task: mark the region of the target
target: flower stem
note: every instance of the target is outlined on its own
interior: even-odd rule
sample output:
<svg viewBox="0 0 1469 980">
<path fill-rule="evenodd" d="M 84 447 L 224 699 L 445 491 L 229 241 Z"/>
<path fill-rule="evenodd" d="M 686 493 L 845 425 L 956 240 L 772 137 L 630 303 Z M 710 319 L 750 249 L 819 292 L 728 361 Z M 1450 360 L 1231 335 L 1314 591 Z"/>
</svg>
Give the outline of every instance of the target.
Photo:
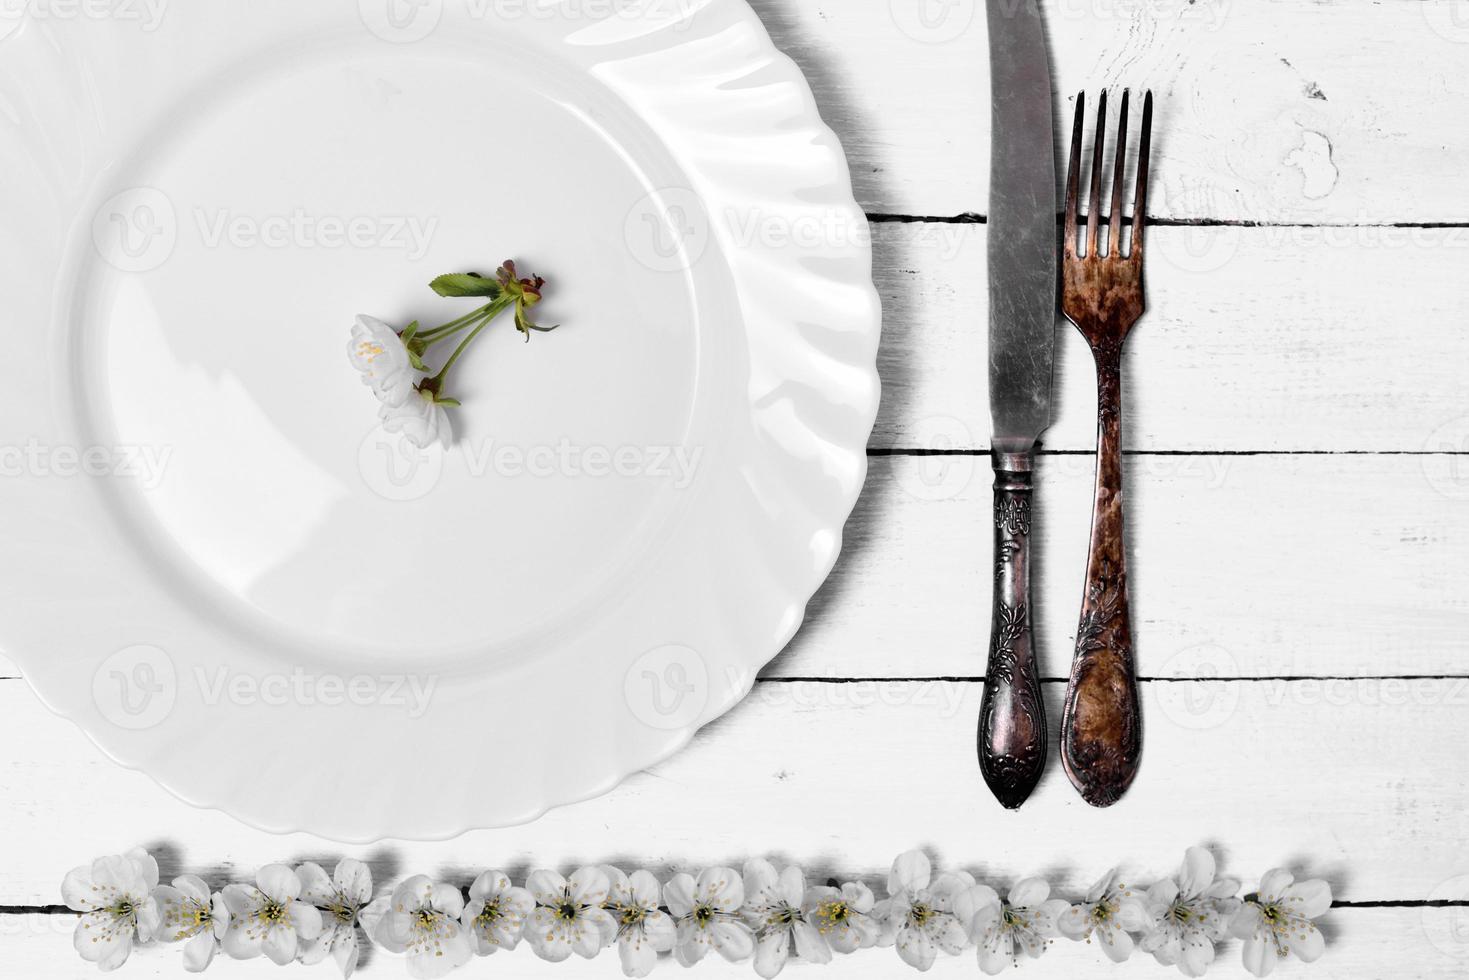
<svg viewBox="0 0 1469 980">
<path fill-rule="evenodd" d="M 478 308 L 465 316 L 428 331 L 419 332 L 414 339 L 423 341 L 429 345 L 461 331 L 466 327 L 476 322 L 483 317 L 494 303 L 490 303 Z"/>
<path fill-rule="evenodd" d="M 501 313 L 515 303 L 514 297 L 502 296 L 481 309 L 477 324 L 453 352 L 437 375 L 421 383 L 421 389 L 436 394 L 441 392 L 448 373 L 467 348 L 484 329 Z M 461 330 L 470 324 L 466 323 L 455 330 Z"/>
</svg>

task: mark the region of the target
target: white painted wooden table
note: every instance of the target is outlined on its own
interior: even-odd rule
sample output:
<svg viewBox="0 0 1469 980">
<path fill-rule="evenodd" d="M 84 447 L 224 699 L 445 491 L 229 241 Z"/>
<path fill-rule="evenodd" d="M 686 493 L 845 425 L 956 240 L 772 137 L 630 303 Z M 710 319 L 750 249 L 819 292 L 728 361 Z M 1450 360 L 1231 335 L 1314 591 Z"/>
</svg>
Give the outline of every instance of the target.
<svg viewBox="0 0 1469 980">
<path fill-rule="evenodd" d="M 881 877 L 894 854 L 915 845 L 1000 884 L 1039 871 L 1073 894 L 1117 860 L 1139 881 L 1172 871 L 1187 844 L 1210 843 L 1228 871 L 1258 873 L 1277 863 L 1331 881 L 1341 904 L 1325 921 L 1330 945 L 1315 977 L 1461 977 L 1469 966 L 1469 540 L 1469 125 L 1469 1 L 1046 0 L 1061 91 L 1127 85 L 1157 92 L 1150 313 L 1129 342 L 1127 428 L 1137 644 L 1146 706 L 1147 756 L 1134 790 L 1112 811 L 1084 807 L 1053 762 L 1038 793 L 1020 813 L 1001 812 L 980 782 L 973 747 L 988 626 L 989 480 L 983 338 L 988 99 L 983 5 L 974 0 L 756 0 L 776 41 L 802 64 L 849 153 L 860 199 L 871 214 L 885 315 L 883 409 L 872 443 L 873 469 L 840 566 L 813 606 L 807 626 L 740 709 L 702 733 L 685 753 L 600 800 L 554 813 L 532 826 L 443 842 L 343 849 L 309 837 L 276 838 L 178 802 L 145 777 L 111 765 L 79 732 L 43 709 L 12 666 L 0 664 L 0 977 L 85 977 L 69 946 L 73 920 L 55 907 L 62 873 L 96 854 L 142 844 L 161 849 L 165 868 L 238 876 L 272 860 L 366 856 L 382 878 L 420 869 L 468 880 L 471 869 L 601 861 L 683 868 L 770 853 L 820 872 Z M 1041 466 L 1040 633 L 1053 717 L 1057 717 L 1083 572 L 1092 460 L 1092 373 L 1078 335 L 1062 331 L 1058 413 Z M 546 966 L 526 951 L 474 964 L 460 976 L 616 976 L 615 962 Z M 1111 970 L 1091 949 L 1061 942 L 1026 974 L 1057 977 Z M 892 951 L 866 951 L 827 969 L 832 976 L 903 976 Z M 134 957 L 126 976 L 181 976 L 174 954 Z M 268 976 L 268 964 L 215 963 L 219 976 Z M 1242 976 L 1234 943 L 1223 950 L 1215 975 Z M 1172 975 L 1140 957 L 1114 975 Z M 947 976 L 978 975 L 969 956 L 937 966 Z M 752 975 L 710 964 L 701 975 Z M 381 957 L 372 972 L 399 975 Z"/>
</svg>

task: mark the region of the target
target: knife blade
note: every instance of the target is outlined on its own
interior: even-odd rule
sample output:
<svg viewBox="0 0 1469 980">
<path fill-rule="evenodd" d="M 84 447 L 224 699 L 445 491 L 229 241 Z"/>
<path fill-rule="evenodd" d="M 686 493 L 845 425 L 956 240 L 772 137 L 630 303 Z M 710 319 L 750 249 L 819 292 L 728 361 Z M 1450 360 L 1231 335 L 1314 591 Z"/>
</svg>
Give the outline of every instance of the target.
<svg viewBox="0 0 1469 980">
<path fill-rule="evenodd" d="M 1013 810 L 1023 804 L 1038 783 L 1046 760 L 1047 730 L 1033 643 L 1029 543 L 1031 538 L 1035 443 L 1049 425 L 1058 301 L 1057 202 L 1052 83 L 1043 23 L 1035 0 L 987 0 L 991 76 L 992 138 L 988 238 L 990 391 L 994 472 L 995 564 L 991 634 L 978 741 L 981 770 L 986 783 L 1002 805 Z"/>
</svg>

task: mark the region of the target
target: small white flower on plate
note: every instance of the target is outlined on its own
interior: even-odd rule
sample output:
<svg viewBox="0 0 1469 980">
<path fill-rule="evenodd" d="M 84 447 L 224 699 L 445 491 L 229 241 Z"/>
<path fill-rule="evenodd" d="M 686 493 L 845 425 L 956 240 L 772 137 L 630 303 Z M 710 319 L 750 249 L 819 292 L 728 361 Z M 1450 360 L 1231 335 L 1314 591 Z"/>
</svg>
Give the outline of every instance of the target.
<svg viewBox="0 0 1469 980">
<path fill-rule="evenodd" d="M 469 898 L 461 917 L 461 923 L 467 935 L 471 947 L 476 955 L 488 956 L 502 949 L 511 951 L 519 944 L 525 923 L 535 905 L 534 900 L 526 889 L 513 886 L 508 876 L 499 871 L 486 871 L 481 874 L 470 887 Z"/>
<path fill-rule="evenodd" d="M 66 875 L 61 888 L 64 900 L 69 908 L 82 914 L 74 933 L 74 948 L 85 961 L 95 963 L 104 971 L 115 970 L 127 960 L 135 942 L 142 943 L 152 939 L 159 925 L 160 915 L 154 892 L 158 884 L 157 862 L 143 850 L 135 849 L 124 855 L 97 858 L 90 866 L 78 867 Z"/>
<path fill-rule="evenodd" d="M 424 373 L 415 369 L 408 350 L 398 332 L 385 322 L 370 316 L 359 315 L 353 327 L 348 347 L 349 360 L 362 376 L 363 381 L 386 406 L 401 406 L 415 393 L 414 388 L 424 377 Z"/>
<path fill-rule="evenodd" d="M 1057 933 L 1057 920 L 1070 907 L 1065 901 L 1049 899 L 1050 885 L 1041 878 L 1027 878 L 1016 883 L 1004 902 L 989 886 L 977 885 L 957 897 L 955 902 L 960 918 L 968 923 L 971 935 L 977 946 L 977 958 L 981 969 L 988 975 L 998 975 L 1008 967 L 1019 966 L 1022 957 L 1039 958 Z"/>
<path fill-rule="evenodd" d="M 657 953 L 671 951 L 676 940 L 676 929 L 672 918 L 659 908 L 661 888 L 655 876 L 644 870 L 635 871 L 630 877 L 612 866 L 602 868 L 610 883 L 609 895 L 604 907 L 613 916 L 617 930 L 617 941 L 623 972 L 627 977 L 647 977 L 656 965 Z"/>
<path fill-rule="evenodd" d="M 805 878 L 800 868 L 792 866 L 778 874 L 768 861 L 757 859 L 747 862 L 744 871 L 744 918 L 757 938 L 754 965 L 757 975 L 769 980 L 781 972 L 792 952 L 808 963 L 829 963 L 832 957 L 831 950 L 816 925 L 807 918 Z"/>
<path fill-rule="evenodd" d="M 407 400 L 398 405 L 383 404 L 380 410 L 380 416 L 384 429 L 391 433 L 401 433 L 408 442 L 421 449 L 427 449 L 437 443 L 447 448 L 453 443 L 452 426 L 445 403 L 437 401 L 432 393 L 415 391 Z"/>
<path fill-rule="evenodd" d="M 849 882 L 842 885 L 840 889 L 823 886 L 809 889 L 807 895 L 808 920 L 814 924 L 835 952 L 845 954 L 875 945 L 878 940 L 880 929 L 873 915 L 875 900 L 873 893 L 865 884 Z"/>
<path fill-rule="evenodd" d="M 1150 922 L 1141 898 L 1125 885 L 1119 882 L 1117 869 L 1113 869 L 1095 884 L 1088 893 L 1084 902 L 1072 906 L 1060 916 L 1057 925 L 1060 933 L 1070 939 L 1090 943 L 1095 940 L 1107 957 L 1116 963 L 1128 960 L 1136 947 L 1131 933 L 1143 931 Z"/>
<path fill-rule="evenodd" d="M 965 926 L 954 913 L 953 901 L 959 895 L 974 887 L 974 878 L 966 873 L 947 873 L 933 879 L 929 858 L 922 851 L 909 851 L 896 859 L 889 874 L 888 887 L 889 897 L 876 904 L 874 914 L 881 924 L 878 944 L 884 946 L 895 945 L 900 959 L 923 972 L 931 968 L 940 949 L 948 955 L 958 955 L 968 943 Z"/>
<path fill-rule="evenodd" d="M 664 900 L 675 921 L 676 931 L 675 959 L 685 967 L 695 965 L 712 949 L 718 951 L 729 962 L 737 962 L 749 956 L 754 948 L 753 934 L 738 916 L 744 900 L 743 882 L 731 868 L 715 867 L 703 871 L 697 880 L 687 874 L 677 874 L 664 886 Z"/>
<path fill-rule="evenodd" d="M 416 875 L 402 882 L 390 896 L 374 901 L 361 916 L 371 938 L 389 952 L 407 955 L 408 974 L 417 978 L 435 978 L 443 976 L 472 959 L 470 946 L 459 921 L 464 909 L 463 895 L 456 886 L 435 882 L 423 875 Z"/>
<path fill-rule="evenodd" d="M 278 965 L 285 965 L 295 959 L 301 940 L 315 939 L 322 931 L 322 917 L 315 907 L 299 900 L 303 886 L 298 875 L 285 865 L 271 864 L 259 870 L 256 885 L 230 884 L 223 889 L 222 896 L 232 918 L 223 940 L 224 951 L 234 959 L 248 959 L 264 954 Z"/>
<path fill-rule="evenodd" d="M 1155 883 L 1146 893 L 1144 901 L 1150 922 L 1138 948 L 1150 954 L 1162 965 L 1176 965 L 1185 976 L 1201 977 L 1215 958 L 1216 943 L 1224 938 L 1230 920 L 1240 905 L 1237 895 L 1241 884 L 1234 878 L 1215 878 L 1215 860 L 1210 852 L 1200 847 L 1191 847 L 1176 877 Z"/>
<path fill-rule="evenodd" d="M 372 902 L 373 890 L 371 871 L 364 862 L 346 857 L 337 864 L 333 875 L 328 877 L 324 869 L 315 863 L 305 863 L 296 870 L 302 884 L 301 899 L 322 911 L 323 928 L 319 936 L 302 944 L 299 953 L 300 961 L 308 966 L 319 963 L 330 954 L 345 979 L 351 977 L 361 956 L 357 929 L 362 911 Z"/>
<path fill-rule="evenodd" d="M 610 885 L 606 874 L 600 868 L 586 867 L 578 870 L 568 879 L 553 871 L 543 870 L 533 871 L 527 880 L 527 888 L 536 902 L 525 928 L 525 937 L 539 957 L 552 962 L 564 961 L 574 953 L 590 960 L 617 938 L 617 927 L 611 914 L 602 907 L 609 895 Z"/>
<path fill-rule="evenodd" d="M 1296 883 L 1291 872 L 1274 868 L 1263 877 L 1257 895 L 1243 904 L 1233 917 L 1230 930 L 1234 936 L 1244 940 L 1243 964 L 1254 976 L 1263 977 L 1271 973 L 1278 961 L 1293 955 L 1307 964 L 1316 961 L 1324 953 L 1325 939 L 1312 921 L 1330 909 L 1332 900 L 1330 887 L 1325 881 L 1313 879 Z"/>
<path fill-rule="evenodd" d="M 193 973 L 201 972 L 209 966 L 230 924 L 230 914 L 221 893 L 212 893 L 208 885 L 197 876 L 186 875 L 175 878 L 171 886 L 161 885 L 154 890 L 160 913 L 160 924 L 155 937 L 164 942 L 184 942 L 183 959 L 186 971 Z"/>
</svg>

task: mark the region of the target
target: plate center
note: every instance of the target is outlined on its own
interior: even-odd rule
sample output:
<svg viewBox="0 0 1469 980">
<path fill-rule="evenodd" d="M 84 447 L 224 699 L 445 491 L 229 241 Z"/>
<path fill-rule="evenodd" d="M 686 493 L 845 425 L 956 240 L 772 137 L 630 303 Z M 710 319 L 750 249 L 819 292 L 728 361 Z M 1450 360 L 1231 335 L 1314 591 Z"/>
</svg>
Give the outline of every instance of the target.
<svg viewBox="0 0 1469 980">
<path fill-rule="evenodd" d="M 86 398 L 89 424 L 139 453 L 147 474 L 123 505 L 129 521 L 156 553 L 161 571 L 283 642 L 392 661 L 490 648 L 533 652 L 537 639 L 597 610 L 698 483 L 707 455 L 689 436 L 698 392 L 700 314 L 690 277 L 627 243 L 651 191 L 678 179 L 650 142 L 583 78 L 578 92 L 513 56 L 416 46 L 401 52 L 373 46 L 292 53 L 194 95 L 163 138 L 117 168 L 116 194 L 99 215 L 78 326 L 86 369 L 100 382 Z M 377 404 L 346 360 L 349 329 L 356 313 L 431 327 L 469 312 L 476 301 L 439 299 L 426 286 L 440 272 L 491 273 L 507 257 L 550 280 L 538 319 L 562 328 L 524 343 L 507 317 L 491 326 L 453 370 L 447 393 L 461 400 L 453 449 L 421 455 L 377 427 Z"/>
</svg>

